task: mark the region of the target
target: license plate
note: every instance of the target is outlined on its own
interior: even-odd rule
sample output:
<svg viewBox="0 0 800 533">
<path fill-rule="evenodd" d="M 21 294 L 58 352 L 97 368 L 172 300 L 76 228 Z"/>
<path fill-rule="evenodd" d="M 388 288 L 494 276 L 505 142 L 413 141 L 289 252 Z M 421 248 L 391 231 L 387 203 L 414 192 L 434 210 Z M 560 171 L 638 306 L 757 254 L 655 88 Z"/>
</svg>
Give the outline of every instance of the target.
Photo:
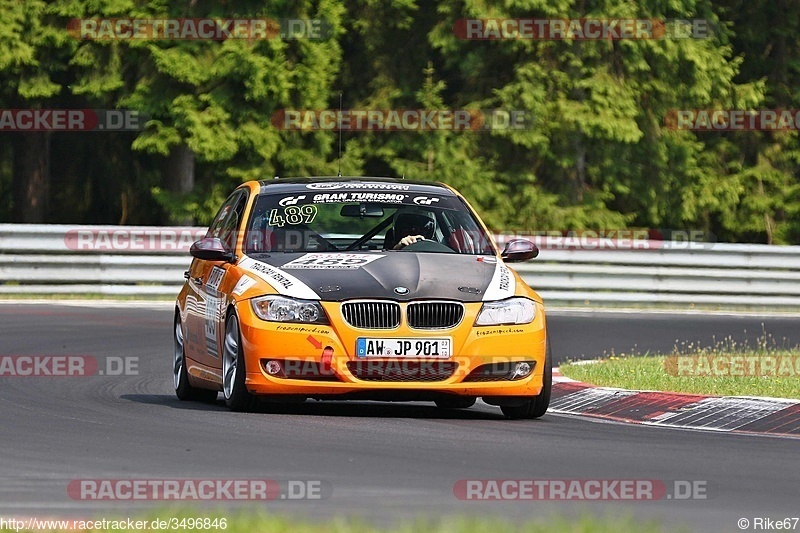
<svg viewBox="0 0 800 533">
<path fill-rule="evenodd" d="M 396 357 L 447 358 L 451 356 L 451 338 L 365 338 L 361 337 L 357 339 L 356 350 L 357 357 L 361 358 L 374 357 Z"/>
</svg>

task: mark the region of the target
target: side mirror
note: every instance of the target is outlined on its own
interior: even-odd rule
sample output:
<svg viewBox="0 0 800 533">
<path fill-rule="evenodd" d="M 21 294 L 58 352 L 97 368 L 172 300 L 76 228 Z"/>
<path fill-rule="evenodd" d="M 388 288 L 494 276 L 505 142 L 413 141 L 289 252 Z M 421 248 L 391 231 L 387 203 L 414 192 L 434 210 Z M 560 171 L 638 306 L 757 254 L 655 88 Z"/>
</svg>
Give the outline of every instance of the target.
<svg viewBox="0 0 800 533">
<path fill-rule="evenodd" d="M 234 253 L 228 250 L 219 238 L 204 238 L 192 244 L 190 248 L 190 255 L 201 260 L 216 261 L 224 261 L 229 262 L 234 260 Z"/>
<path fill-rule="evenodd" d="M 537 257 L 539 253 L 539 249 L 533 242 L 523 239 L 513 239 L 507 243 L 501 255 L 502 259 L 508 262 L 523 262 Z"/>
</svg>

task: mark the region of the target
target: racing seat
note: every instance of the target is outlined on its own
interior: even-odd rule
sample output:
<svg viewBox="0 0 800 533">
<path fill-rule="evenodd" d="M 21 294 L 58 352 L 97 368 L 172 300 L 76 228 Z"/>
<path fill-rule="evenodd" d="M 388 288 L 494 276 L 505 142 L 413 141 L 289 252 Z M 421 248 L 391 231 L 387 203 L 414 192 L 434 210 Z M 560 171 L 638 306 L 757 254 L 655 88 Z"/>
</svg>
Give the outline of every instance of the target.
<svg viewBox="0 0 800 533">
<path fill-rule="evenodd" d="M 394 232 L 393 228 L 389 228 L 386 232 L 384 239 L 383 249 L 386 250 L 392 249 L 399 241 L 394 240 Z"/>
</svg>

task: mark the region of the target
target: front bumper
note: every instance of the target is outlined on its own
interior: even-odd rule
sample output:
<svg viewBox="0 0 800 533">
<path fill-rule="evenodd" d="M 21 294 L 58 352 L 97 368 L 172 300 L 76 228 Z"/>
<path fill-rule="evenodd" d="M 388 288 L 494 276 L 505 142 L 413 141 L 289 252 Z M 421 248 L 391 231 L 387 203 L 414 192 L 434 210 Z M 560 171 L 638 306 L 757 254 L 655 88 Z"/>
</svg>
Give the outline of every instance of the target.
<svg viewBox="0 0 800 533">
<path fill-rule="evenodd" d="M 351 328 L 341 317 L 339 302 L 322 302 L 332 325 L 313 325 L 267 322 L 255 315 L 248 300 L 237 303 L 246 368 L 246 386 L 251 393 L 261 395 L 292 395 L 316 397 L 368 397 L 372 392 L 377 397 L 397 396 L 408 399 L 432 397 L 440 393 L 467 396 L 535 396 L 541 392 L 545 365 L 546 337 L 544 308 L 537 302 L 537 314 L 533 322 L 525 325 L 472 327 L 481 304 L 465 304 L 465 315 L 459 326 L 446 330 L 412 330 L 404 324 L 392 331 Z M 451 336 L 454 355 L 446 359 L 402 358 L 358 358 L 355 353 L 357 337 L 409 337 L 420 338 Z M 528 362 L 534 369 L 527 377 L 511 380 L 503 376 L 503 369 L 510 369 L 520 361 Z M 278 361 L 289 371 L 270 376 L 265 367 L 267 361 Z"/>
</svg>

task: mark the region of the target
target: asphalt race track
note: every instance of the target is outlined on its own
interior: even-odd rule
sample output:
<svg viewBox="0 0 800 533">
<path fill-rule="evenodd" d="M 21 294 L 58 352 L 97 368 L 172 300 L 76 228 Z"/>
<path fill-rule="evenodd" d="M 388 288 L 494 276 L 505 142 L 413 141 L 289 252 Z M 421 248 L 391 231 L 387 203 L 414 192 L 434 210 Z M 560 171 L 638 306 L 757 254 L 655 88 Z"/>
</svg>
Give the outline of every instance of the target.
<svg viewBox="0 0 800 533">
<path fill-rule="evenodd" d="M 137 375 L 73 377 L 0 377 L 0 516 L 135 516 L 139 510 L 164 503 L 91 502 L 69 497 L 67 487 L 72 480 L 157 478 L 319 480 L 333 491 L 325 499 L 238 504 L 321 521 L 338 514 L 358 515 L 386 524 L 400 517 L 455 515 L 492 515 L 513 520 L 590 513 L 600 516 L 627 514 L 702 531 L 736 531 L 739 518 L 765 517 L 775 519 L 798 516 L 799 439 L 749 436 L 626 425 L 555 415 L 536 421 L 506 421 L 498 409 L 481 403 L 466 411 L 443 411 L 430 404 L 318 402 L 268 408 L 259 413 L 239 414 L 229 412 L 220 401 L 215 405 L 178 402 L 173 393 L 171 377 L 172 313 L 170 307 L 135 308 L 119 303 L 108 308 L 45 304 L 0 304 L 0 355 L 86 355 L 103 362 L 106 358 L 138 358 Z M 799 318 L 614 313 L 553 313 L 548 318 L 556 360 L 595 356 L 607 351 L 669 351 L 677 339 L 707 344 L 729 335 L 753 342 L 764 326 L 774 337 L 800 343 Z M 618 479 L 659 480 L 671 488 L 675 480 L 705 483 L 707 499 L 688 500 L 567 502 L 563 501 L 462 501 L 454 496 L 453 487 L 461 479 Z M 221 516 L 236 505 L 219 503 Z"/>
</svg>

